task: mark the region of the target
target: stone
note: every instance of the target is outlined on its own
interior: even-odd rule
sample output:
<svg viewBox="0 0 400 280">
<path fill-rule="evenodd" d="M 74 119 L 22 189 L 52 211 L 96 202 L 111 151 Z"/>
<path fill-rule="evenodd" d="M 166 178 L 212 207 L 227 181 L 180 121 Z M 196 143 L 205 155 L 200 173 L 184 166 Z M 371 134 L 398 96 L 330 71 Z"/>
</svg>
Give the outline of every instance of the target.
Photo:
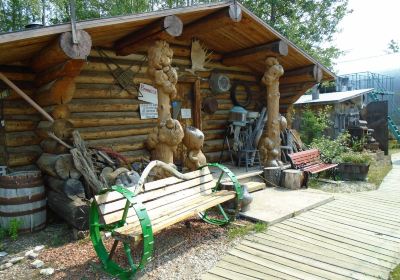
<svg viewBox="0 0 400 280">
<path fill-rule="evenodd" d="M 3 251 L 1 252 L 0 253 L 0 257 L 4 257 L 8 255 L 8 253 Z"/>
<path fill-rule="evenodd" d="M 43 245 L 37 245 L 39 246 L 35 246 L 34 250 L 33 248 L 34 252 L 38 252 L 44 249 L 45 246 Z"/>
<path fill-rule="evenodd" d="M 31 263 L 31 267 L 35 268 L 37 268 L 35 269 L 40 268 L 44 266 L 44 262 L 40 260 L 36 259 L 38 260 L 35 260 L 35 261 Z"/>
<path fill-rule="evenodd" d="M 42 269 L 40 270 L 40 274 L 47 276 L 49 276 L 55 273 L 53 272 L 55 271 L 54 268 L 45 268 L 47 269 Z"/>
<path fill-rule="evenodd" d="M 32 250 L 30 250 L 25 253 L 25 257 L 27 257 L 32 253 L 34 253 L 34 251 Z"/>
<path fill-rule="evenodd" d="M 8 262 L 5 263 L 1 265 L 0 266 L 0 271 L 4 270 L 14 265 L 12 264 L 14 263 Z"/>
<path fill-rule="evenodd" d="M 17 263 L 24 259 L 24 257 L 15 257 L 9 260 L 9 262 L 13 264 Z"/>
<path fill-rule="evenodd" d="M 33 252 L 29 252 L 31 253 L 25 256 L 28 257 L 30 259 L 36 259 L 38 257 L 38 253 L 36 253 L 32 251 Z"/>
</svg>

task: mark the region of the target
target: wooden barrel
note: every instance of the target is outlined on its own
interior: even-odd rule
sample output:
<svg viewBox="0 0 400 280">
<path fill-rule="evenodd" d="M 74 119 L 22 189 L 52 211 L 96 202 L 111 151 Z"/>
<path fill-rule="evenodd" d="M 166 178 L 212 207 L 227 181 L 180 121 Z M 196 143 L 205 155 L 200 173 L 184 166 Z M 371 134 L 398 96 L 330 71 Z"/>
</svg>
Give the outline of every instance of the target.
<svg viewBox="0 0 400 280">
<path fill-rule="evenodd" d="M 9 174 L 10 175 L 0 176 L 0 226 L 3 228 L 8 228 L 11 220 L 15 219 L 20 221 L 19 230 L 21 232 L 30 232 L 37 231 L 44 228 L 46 224 L 46 197 L 44 185 L 40 171 L 22 171 Z"/>
</svg>

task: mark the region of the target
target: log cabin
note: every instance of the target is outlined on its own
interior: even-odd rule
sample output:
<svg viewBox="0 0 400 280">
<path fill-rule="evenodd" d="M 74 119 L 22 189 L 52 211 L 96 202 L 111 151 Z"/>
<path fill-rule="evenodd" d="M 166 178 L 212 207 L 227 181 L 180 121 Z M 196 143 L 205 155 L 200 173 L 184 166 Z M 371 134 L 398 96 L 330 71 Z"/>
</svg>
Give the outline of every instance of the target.
<svg viewBox="0 0 400 280">
<path fill-rule="evenodd" d="M 59 137 L 72 128 L 78 130 L 88 145 L 111 148 L 132 162 L 151 157 L 145 141 L 157 125 L 157 119 L 140 117 L 140 105 L 148 103 L 139 99 L 141 83 L 156 86 L 154 77 L 149 74 L 149 63 L 148 50 L 158 41 L 166 42 L 173 53 L 171 65 L 177 72 L 176 96 L 170 101 L 192 111 L 189 118 L 182 118 L 182 114 L 175 114 L 172 105 L 172 114 L 184 128 L 190 125 L 201 129 L 205 136 L 203 151 L 208 162 L 218 161 L 223 145 L 224 133 L 230 110 L 234 105 L 229 92 L 216 93 L 212 90 L 210 77 L 215 73 L 228 77 L 231 83 L 236 83 L 236 98 L 243 101 L 249 93 L 252 101 L 245 108 L 251 111 L 258 111 L 267 104 L 268 90 L 278 92 L 273 112 L 285 113 L 307 90 L 317 83 L 335 78 L 332 72 L 261 20 L 239 3 L 226 2 L 123 16 L 76 22 L 76 31 L 69 23 L 9 33 L 0 34 L 0 72 L 43 108 L 56 122 L 54 129 Z M 6 166 L 11 170 L 30 170 L 43 152 L 58 153 L 52 139 L 44 139 L 39 132 L 48 125 L 42 115 L 4 82 L 0 82 L 2 125 L 0 129 L 0 165 Z M 194 40 L 199 43 L 207 58 L 201 70 L 193 69 L 194 62 L 192 57 Z M 275 84 L 270 85 L 264 76 L 275 66 L 281 67 L 284 72 L 275 77 Z M 207 113 L 201 106 L 208 98 L 215 98 L 218 104 L 215 113 Z M 182 161 L 180 143 L 174 161 Z M 274 58 L 277 65 L 266 65 L 266 58 Z"/>
</svg>

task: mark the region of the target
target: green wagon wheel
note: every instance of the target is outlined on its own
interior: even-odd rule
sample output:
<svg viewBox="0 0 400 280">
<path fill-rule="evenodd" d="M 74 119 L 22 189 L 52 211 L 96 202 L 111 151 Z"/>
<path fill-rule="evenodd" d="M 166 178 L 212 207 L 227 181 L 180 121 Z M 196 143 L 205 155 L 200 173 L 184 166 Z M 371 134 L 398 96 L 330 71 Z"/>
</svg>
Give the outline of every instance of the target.
<svg viewBox="0 0 400 280">
<path fill-rule="evenodd" d="M 235 219 L 238 214 L 240 209 L 240 205 L 243 198 L 243 190 L 234 173 L 225 166 L 221 164 L 217 163 L 209 163 L 199 168 L 200 169 L 207 167 L 214 167 L 219 169 L 220 171 L 217 182 L 212 190 L 214 192 L 221 190 L 221 182 L 224 177 L 227 177 L 229 181 L 233 183 L 233 188 L 236 193 L 234 211 L 230 213 L 223 208 L 220 203 L 217 207 L 218 212 L 222 215 L 222 218 L 211 218 L 209 214 L 208 215 L 208 210 L 199 213 L 199 215 L 205 222 L 216 225 L 222 226 L 228 224 Z"/>
<path fill-rule="evenodd" d="M 99 208 L 95 200 L 94 202 L 93 200 L 90 211 L 90 236 L 95 250 L 102 264 L 104 270 L 108 273 L 121 279 L 132 279 L 137 271 L 139 269 L 143 269 L 147 262 L 151 260 L 153 250 L 154 238 L 151 223 L 147 213 L 146 209 L 142 203 L 136 200 L 133 193 L 121 185 L 111 187 L 108 191 L 116 191 L 122 194 L 127 199 L 121 221 L 108 225 L 103 224 L 100 217 Z M 115 230 L 125 225 L 129 209 L 134 209 L 140 223 L 142 234 L 142 244 L 141 257 L 139 262 L 135 264 L 129 242 L 113 238 L 115 239 L 110 250 L 107 249 L 102 237 L 107 233 L 111 233 L 112 238 Z M 124 267 L 116 262 L 113 258 L 116 250 L 120 241 L 123 245 L 123 249 L 127 259 L 128 267 Z"/>
</svg>

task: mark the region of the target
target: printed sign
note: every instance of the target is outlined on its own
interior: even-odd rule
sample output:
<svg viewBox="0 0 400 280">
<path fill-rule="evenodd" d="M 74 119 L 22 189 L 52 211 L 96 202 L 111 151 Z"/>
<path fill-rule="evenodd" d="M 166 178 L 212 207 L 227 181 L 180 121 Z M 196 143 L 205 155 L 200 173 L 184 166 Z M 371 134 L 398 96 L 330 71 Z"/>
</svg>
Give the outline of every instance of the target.
<svg viewBox="0 0 400 280">
<path fill-rule="evenodd" d="M 146 104 L 140 104 L 140 115 L 141 119 L 154 119 L 158 118 L 157 105 L 158 104 L 154 104 L 148 103 Z"/>
<path fill-rule="evenodd" d="M 154 104 L 158 104 L 157 89 L 150 85 L 144 84 L 145 83 L 140 83 L 138 99 L 140 100 Z"/>
<path fill-rule="evenodd" d="M 181 115 L 182 119 L 190 119 L 191 117 L 191 109 L 187 109 L 183 108 L 181 110 Z"/>
</svg>

